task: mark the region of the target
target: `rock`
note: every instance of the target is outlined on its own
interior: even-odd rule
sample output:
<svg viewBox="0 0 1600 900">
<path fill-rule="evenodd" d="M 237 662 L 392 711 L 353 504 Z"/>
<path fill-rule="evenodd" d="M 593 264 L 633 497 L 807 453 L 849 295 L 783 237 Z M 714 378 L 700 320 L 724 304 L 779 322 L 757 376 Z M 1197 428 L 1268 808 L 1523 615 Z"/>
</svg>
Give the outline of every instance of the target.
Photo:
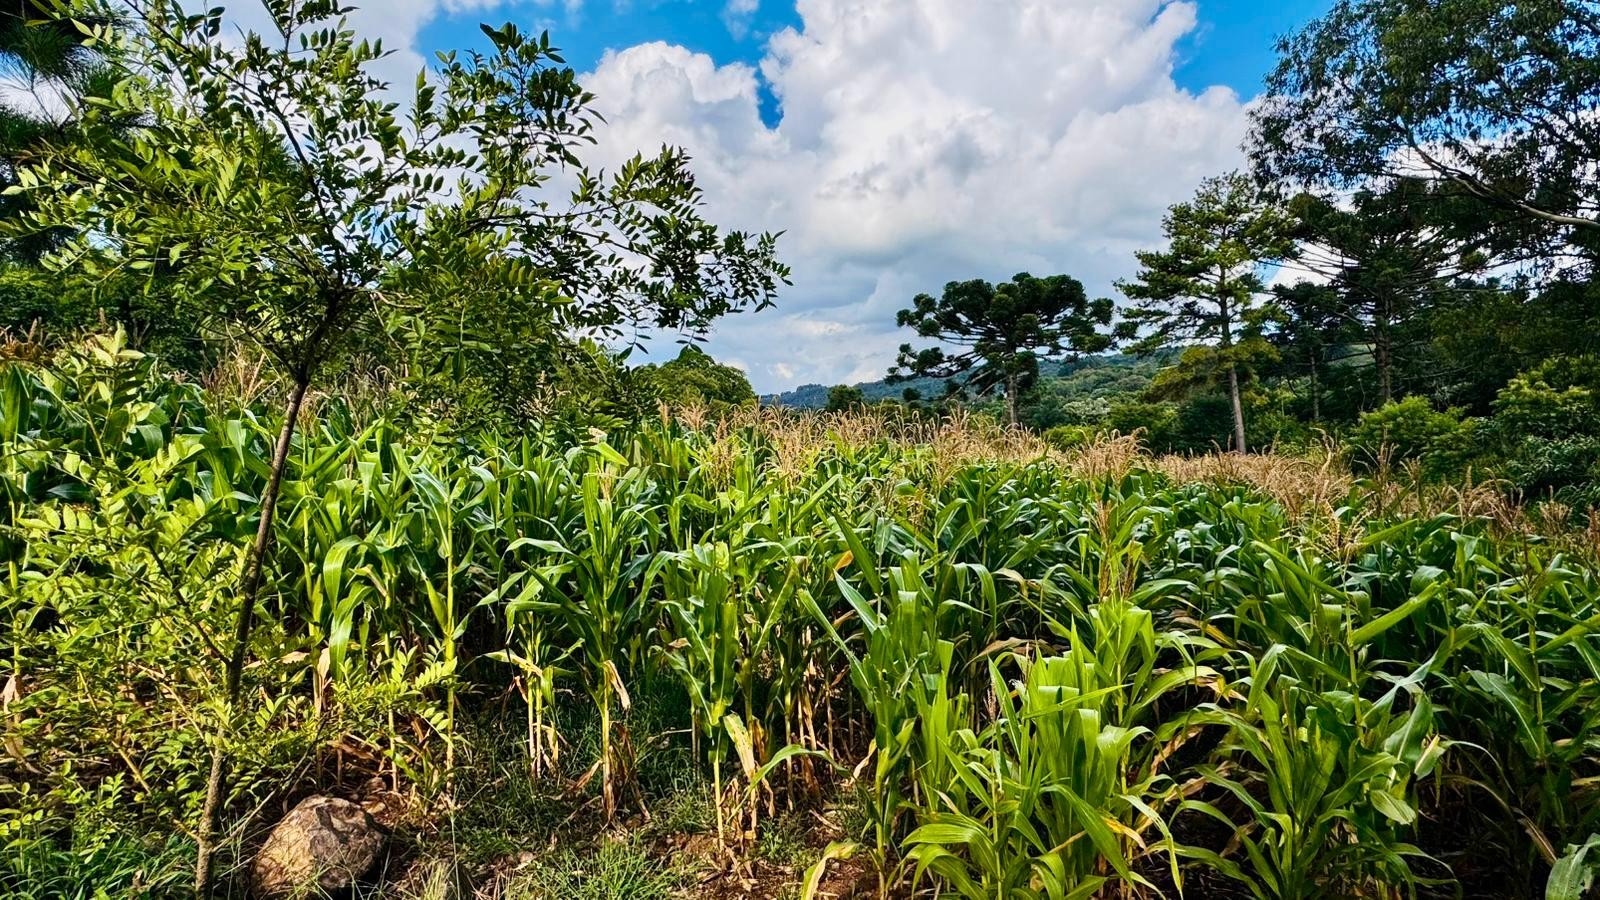
<svg viewBox="0 0 1600 900">
<path fill-rule="evenodd" d="M 365 874 L 375 862 L 384 843 L 384 836 L 371 816 L 360 806 L 345 800 L 323 796 L 312 796 L 300 802 L 273 828 L 252 865 L 252 882 L 256 895 L 262 897 L 303 897 L 309 894 L 343 889 Z"/>
</svg>

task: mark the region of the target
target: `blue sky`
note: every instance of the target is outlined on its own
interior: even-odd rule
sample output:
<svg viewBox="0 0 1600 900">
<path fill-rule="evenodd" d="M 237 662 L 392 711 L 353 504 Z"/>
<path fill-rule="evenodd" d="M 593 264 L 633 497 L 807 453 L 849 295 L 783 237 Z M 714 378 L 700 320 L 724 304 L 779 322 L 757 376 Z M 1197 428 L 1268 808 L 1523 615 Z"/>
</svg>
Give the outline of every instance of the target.
<svg viewBox="0 0 1600 900">
<path fill-rule="evenodd" d="M 594 93 L 608 123 L 586 162 L 603 168 L 669 143 L 689 150 L 713 222 L 748 231 L 783 231 L 779 255 L 794 268 L 794 281 L 770 312 L 724 319 L 706 345 L 713 356 L 743 368 L 759 391 L 880 379 L 908 334 L 894 327 L 894 314 L 920 292 L 936 293 L 946 281 L 976 277 L 1003 280 L 1018 272 L 1074 274 L 1096 295 L 1115 296 L 1113 282 L 1134 272 L 1134 250 L 1158 244 L 1165 207 L 1189 197 L 1201 179 L 1243 166 L 1249 107 L 1274 61 L 1273 40 L 1323 12 L 1332 0 L 407 0 L 369 1 L 355 24 L 401 52 L 390 63 L 400 84 L 437 50 L 483 46 L 477 23 L 515 21 L 527 30 L 547 29 Z M 651 355 L 675 353 L 674 334 L 655 341 Z"/>
<path fill-rule="evenodd" d="M 585 72 L 593 68 L 605 52 L 654 41 L 677 44 L 724 62 L 758 63 L 768 36 L 784 28 L 802 25 L 793 0 L 757 0 L 755 13 L 737 17 L 727 15 L 725 0 L 591 0 L 590 4 L 561 9 L 494 4 L 443 12 L 423 28 L 418 44 L 431 51 L 482 45 L 478 23 L 512 21 L 529 28 L 548 28 L 570 64 Z M 1179 86 L 1198 91 L 1213 85 L 1227 85 L 1246 98 L 1259 92 L 1264 75 L 1274 66 L 1274 40 L 1328 9 L 1331 0 L 1198 0 L 1199 26 L 1179 45 L 1180 59 L 1174 74 Z M 763 116 L 771 123 L 777 110 L 764 106 Z"/>
</svg>

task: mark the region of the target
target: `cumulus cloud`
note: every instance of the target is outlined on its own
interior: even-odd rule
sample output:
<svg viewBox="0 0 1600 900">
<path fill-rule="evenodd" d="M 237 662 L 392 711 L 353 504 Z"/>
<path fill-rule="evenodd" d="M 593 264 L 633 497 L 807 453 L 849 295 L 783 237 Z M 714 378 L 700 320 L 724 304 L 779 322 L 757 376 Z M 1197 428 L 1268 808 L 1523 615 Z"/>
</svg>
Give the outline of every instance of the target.
<svg viewBox="0 0 1600 900">
<path fill-rule="evenodd" d="M 723 21 L 730 33 L 735 39 L 742 40 L 749 32 L 751 20 L 759 8 L 759 0 L 726 0 L 722 14 Z"/>
<path fill-rule="evenodd" d="M 1193 3 L 1154 0 L 798 0 L 801 24 L 771 36 L 759 65 L 727 64 L 664 42 L 608 53 L 584 80 L 610 122 L 597 148 L 598 160 L 613 165 L 635 151 L 672 143 L 689 149 L 715 221 L 731 227 L 786 232 L 779 247 L 795 273 L 776 310 L 724 320 L 707 348 L 714 355 L 742 361 L 759 389 L 881 378 L 898 345 L 912 337 L 894 327 L 894 313 L 918 292 L 937 292 L 948 279 L 1068 272 L 1103 294 L 1132 268 L 1132 250 L 1157 242 L 1164 207 L 1188 196 L 1202 178 L 1238 166 L 1246 105 L 1226 87 L 1194 93 L 1180 89 L 1171 78 L 1177 43 L 1196 26 Z M 763 87 L 780 101 L 781 119 L 769 127 L 759 114 Z"/>
<path fill-rule="evenodd" d="M 1186 92 L 1171 77 L 1179 42 L 1196 28 L 1196 8 L 1190 0 L 797 0 L 798 25 L 769 36 L 758 64 L 728 63 L 661 41 L 609 52 L 583 80 L 608 120 L 591 161 L 611 168 L 637 151 L 679 144 L 691 152 L 714 222 L 751 231 L 781 230 L 780 252 L 795 273 L 776 310 L 724 319 L 707 348 L 718 359 L 739 361 L 759 390 L 881 378 L 900 344 L 915 337 L 894 327 L 894 313 L 919 292 L 937 293 L 948 280 L 975 277 L 1003 279 L 1020 271 L 1073 274 L 1102 296 L 1133 268 L 1132 251 L 1158 242 L 1161 213 L 1205 178 L 1240 165 L 1247 105 L 1228 88 Z M 381 71 L 403 94 L 431 55 L 417 45 L 423 27 L 438 15 L 472 13 L 517 19 L 527 28 L 573 28 L 623 1 L 585 7 L 583 0 L 388 0 L 355 10 L 352 25 L 394 51 Z M 760 0 L 704 0 L 719 4 L 729 28 L 748 27 Z M 762 118 L 763 97 L 777 100 L 781 115 L 774 126 Z M 660 353 L 676 353 L 676 344 L 663 338 Z M 239 24 L 261 27 L 246 13 Z"/>
</svg>

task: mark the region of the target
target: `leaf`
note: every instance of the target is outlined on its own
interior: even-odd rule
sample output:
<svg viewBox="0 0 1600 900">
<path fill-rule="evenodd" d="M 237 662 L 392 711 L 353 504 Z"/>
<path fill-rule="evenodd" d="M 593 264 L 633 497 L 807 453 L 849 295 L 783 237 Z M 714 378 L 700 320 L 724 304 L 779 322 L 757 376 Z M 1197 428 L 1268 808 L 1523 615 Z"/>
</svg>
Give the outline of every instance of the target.
<svg viewBox="0 0 1600 900">
<path fill-rule="evenodd" d="M 1354 631 L 1351 636 L 1352 642 L 1359 645 L 1366 643 L 1381 635 L 1425 606 L 1442 587 L 1442 583 L 1436 582 L 1431 584 L 1420 594 L 1411 598 L 1368 624 Z"/>
<path fill-rule="evenodd" d="M 827 845 L 818 861 L 806 870 L 801 887 L 800 900 L 815 900 L 817 891 L 825 874 L 826 867 L 829 861 L 850 859 L 861 849 L 861 845 L 855 842 L 843 842 L 835 841 Z"/>
<path fill-rule="evenodd" d="M 1600 848 L 1600 834 L 1591 834 L 1583 845 L 1568 846 L 1568 852 L 1553 865 L 1546 885 L 1545 900 L 1583 900 L 1595 882 L 1597 865 L 1586 861 L 1590 851 Z"/>
<path fill-rule="evenodd" d="M 1370 797 L 1373 807 L 1387 818 L 1401 825 L 1411 825 L 1417 820 L 1417 812 L 1409 803 L 1386 790 L 1379 789 L 1371 792 Z"/>
<path fill-rule="evenodd" d="M 722 720 L 723 726 L 734 746 L 746 778 L 754 782 L 757 769 L 752 739 L 742 720 L 737 714 L 729 713 Z"/>
</svg>

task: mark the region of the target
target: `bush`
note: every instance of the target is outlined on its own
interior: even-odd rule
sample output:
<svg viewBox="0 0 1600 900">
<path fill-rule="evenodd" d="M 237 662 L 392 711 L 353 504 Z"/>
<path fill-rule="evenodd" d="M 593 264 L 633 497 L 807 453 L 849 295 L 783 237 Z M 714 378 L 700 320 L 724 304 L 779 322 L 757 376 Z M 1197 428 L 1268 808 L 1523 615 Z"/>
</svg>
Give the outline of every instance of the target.
<svg viewBox="0 0 1600 900">
<path fill-rule="evenodd" d="M 1233 423 L 1231 401 L 1226 396 L 1201 394 L 1187 399 L 1178 406 L 1171 450 L 1184 453 L 1205 453 L 1230 448 Z"/>
<path fill-rule="evenodd" d="M 1600 434 L 1555 439 L 1533 436 L 1527 438 L 1519 444 L 1515 453 L 1506 461 L 1503 475 L 1528 497 L 1549 496 L 1573 506 L 1593 506 L 1600 497 Z"/>
<path fill-rule="evenodd" d="M 667 405 L 675 409 L 699 406 L 709 407 L 714 411 L 724 410 L 730 407 L 755 403 L 756 396 L 744 372 L 737 368 L 718 363 L 696 346 L 691 345 L 683 348 L 677 357 L 663 364 L 642 367 L 639 371 Z"/>
<path fill-rule="evenodd" d="M 1122 434 L 1140 433 L 1141 443 L 1153 451 L 1171 450 L 1178 419 L 1178 410 L 1174 404 L 1136 401 L 1113 404 L 1106 418 L 1108 428 Z"/>
<path fill-rule="evenodd" d="M 1493 405 L 1496 426 L 1503 434 L 1517 438 L 1534 437 L 1557 439 L 1600 434 L 1600 357 L 1555 357 L 1514 378 L 1499 393 Z"/>
<path fill-rule="evenodd" d="M 1512 379 L 1498 394 L 1487 435 L 1504 459 L 1500 473 L 1527 496 L 1549 496 L 1576 507 L 1588 507 L 1600 502 L 1600 356 L 1554 357 Z"/>
<path fill-rule="evenodd" d="M 1041 439 L 1055 450 L 1066 452 L 1089 444 L 1098 436 L 1103 433 L 1104 429 L 1087 425 L 1060 425 L 1045 430 L 1041 435 Z"/>
<path fill-rule="evenodd" d="M 863 391 L 858 387 L 840 384 L 831 388 L 828 393 L 828 399 L 825 410 L 829 412 L 844 412 L 864 406 L 866 401 Z"/>
<path fill-rule="evenodd" d="M 1470 421 L 1463 421 L 1460 409 L 1436 410 L 1425 398 L 1413 396 L 1362 414 L 1355 425 L 1346 433 L 1345 443 L 1357 468 L 1372 470 L 1384 465 L 1393 465 L 1415 460 L 1421 462 L 1429 475 L 1440 475 L 1459 471 L 1471 457 L 1473 426 Z"/>
</svg>

